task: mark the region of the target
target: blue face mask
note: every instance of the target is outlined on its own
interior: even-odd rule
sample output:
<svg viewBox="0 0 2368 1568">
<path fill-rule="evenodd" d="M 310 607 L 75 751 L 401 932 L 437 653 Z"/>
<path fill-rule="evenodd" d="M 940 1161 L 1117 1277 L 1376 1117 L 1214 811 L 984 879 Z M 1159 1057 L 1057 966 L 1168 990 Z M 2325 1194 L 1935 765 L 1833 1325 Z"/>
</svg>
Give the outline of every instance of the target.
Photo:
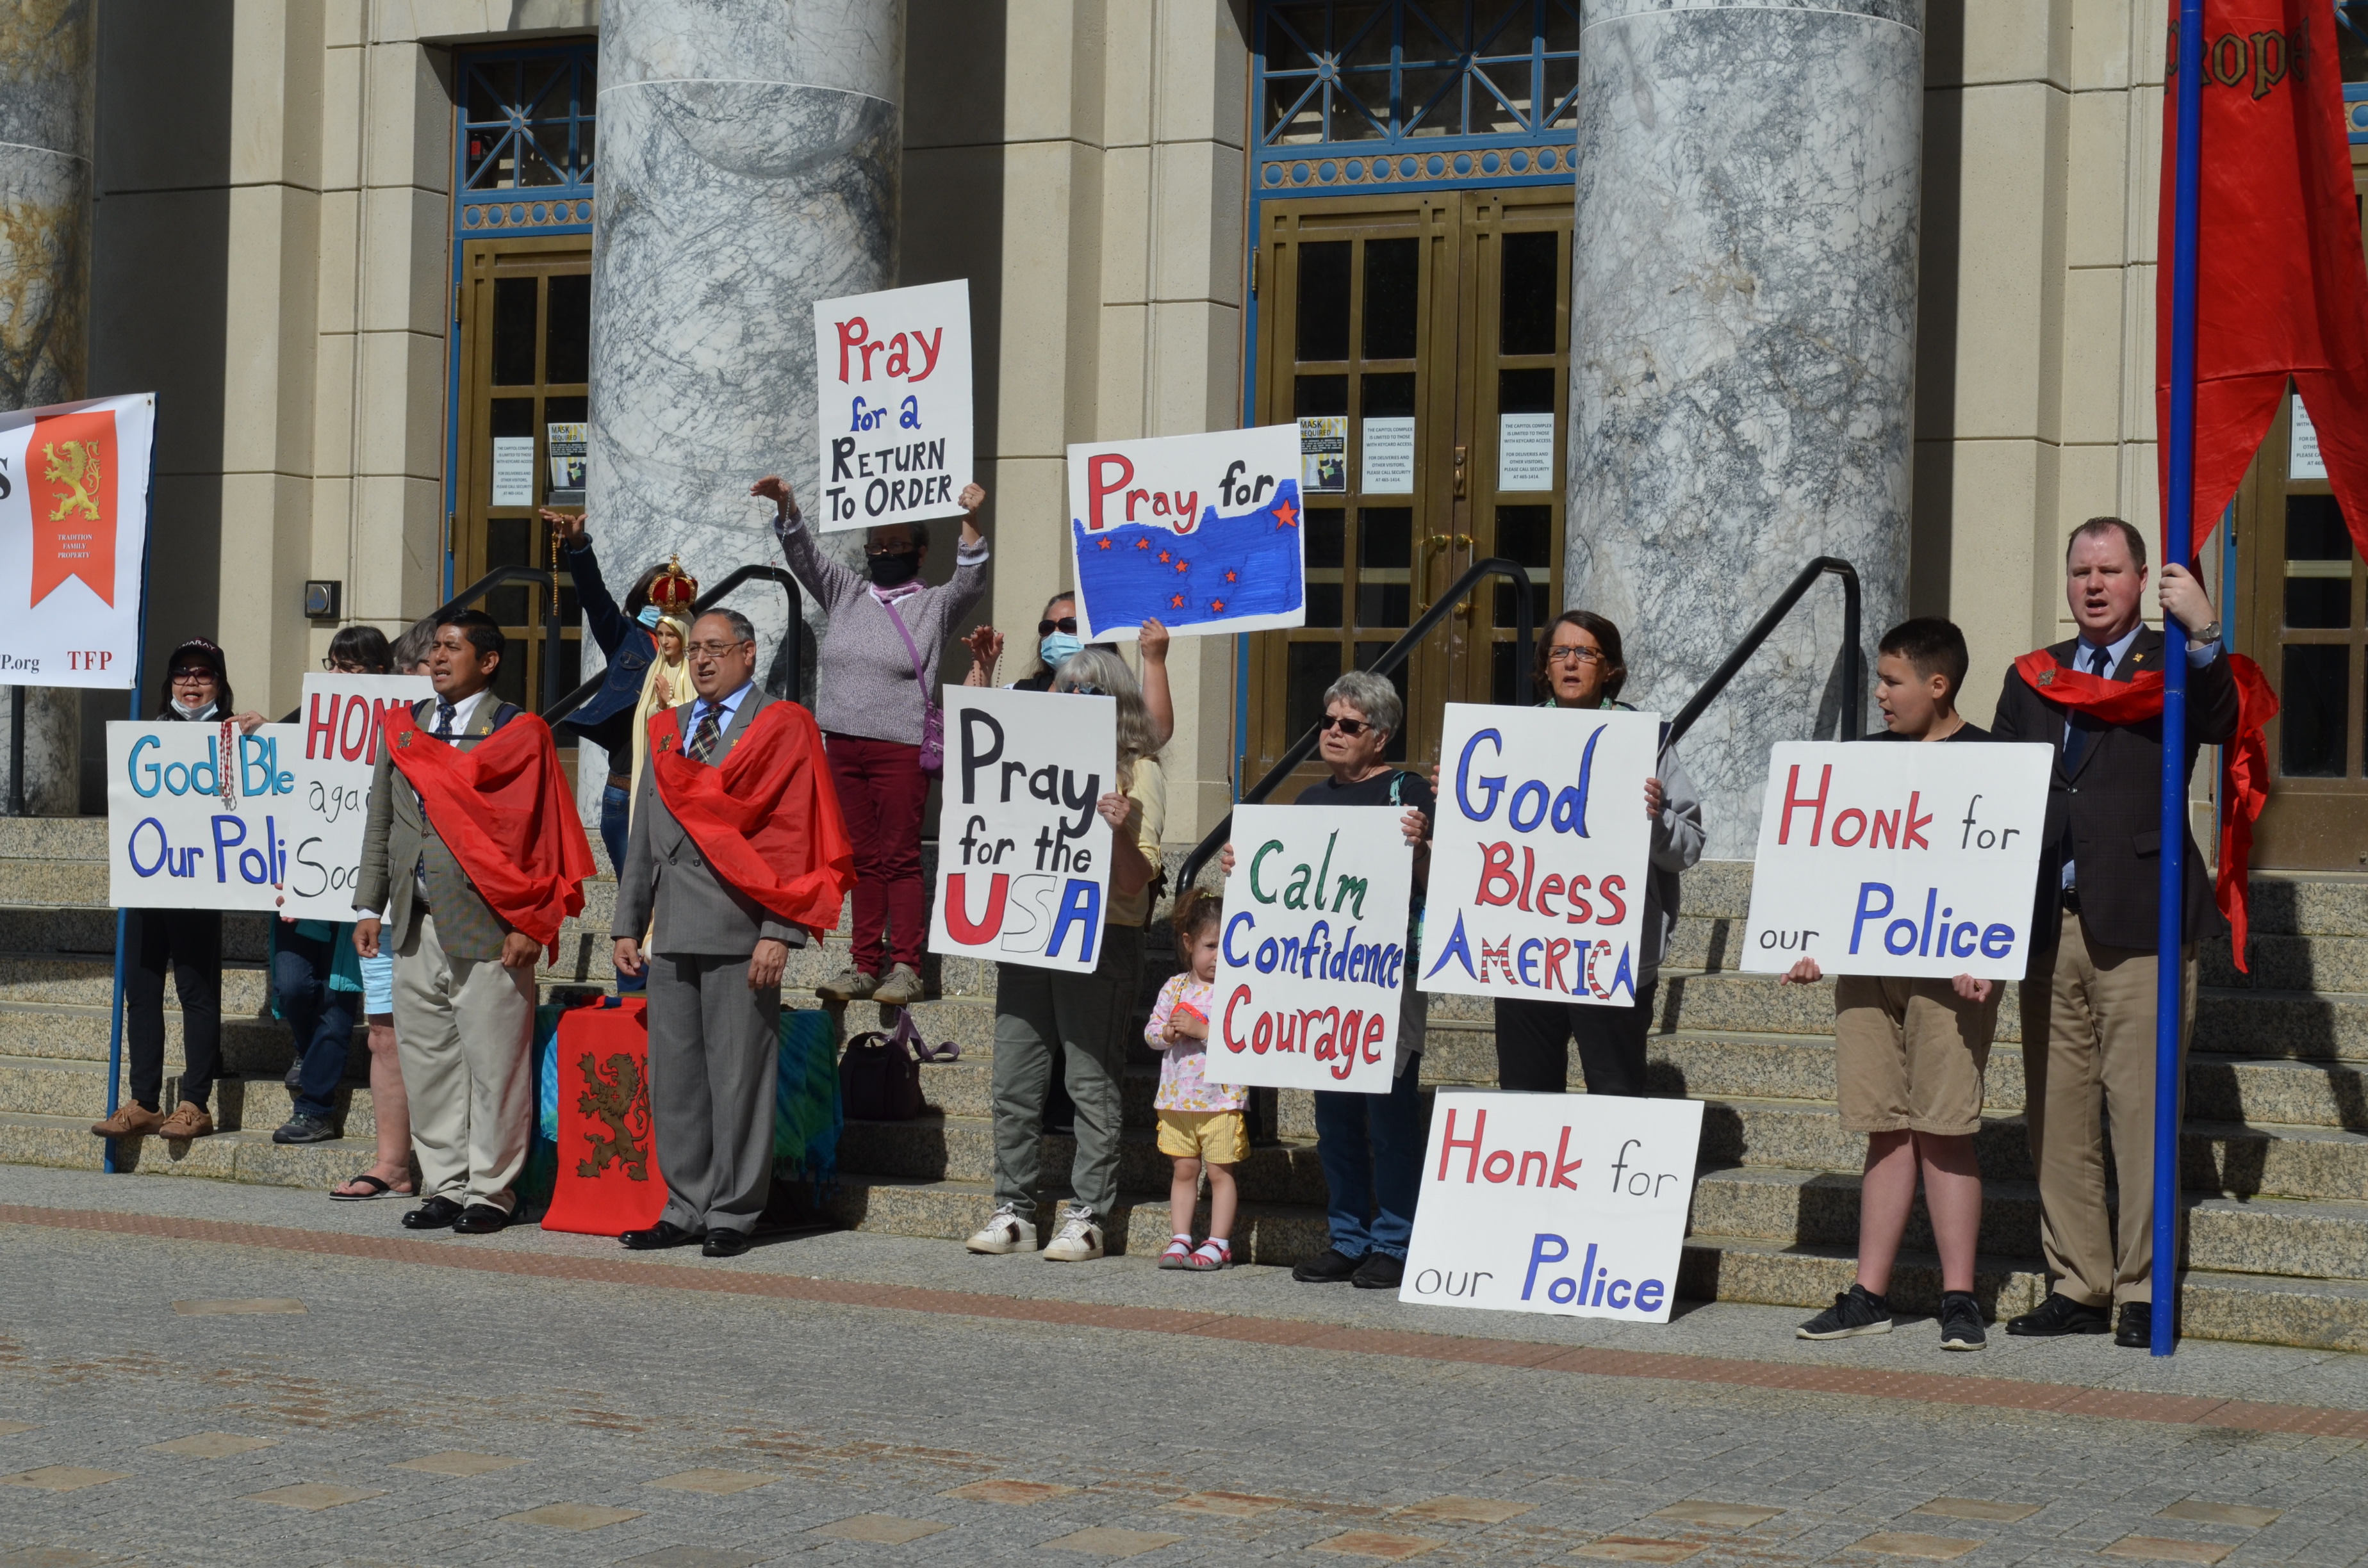
<svg viewBox="0 0 2368 1568">
<path fill-rule="evenodd" d="M 663 611 L 660 607 L 654 604 L 645 606 L 641 609 L 636 618 L 641 624 L 648 629 L 655 630 L 663 619 Z"/>
<path fill-rule="evenodd" d="M 1081 650 L 1084 645 L 1080 638 L 1074 634 L 1056 631 L 1043 638 L 1040 644 L 1040 655 L 1047 669 L 1055 669 L 1069 657 Z"/>
</svg>

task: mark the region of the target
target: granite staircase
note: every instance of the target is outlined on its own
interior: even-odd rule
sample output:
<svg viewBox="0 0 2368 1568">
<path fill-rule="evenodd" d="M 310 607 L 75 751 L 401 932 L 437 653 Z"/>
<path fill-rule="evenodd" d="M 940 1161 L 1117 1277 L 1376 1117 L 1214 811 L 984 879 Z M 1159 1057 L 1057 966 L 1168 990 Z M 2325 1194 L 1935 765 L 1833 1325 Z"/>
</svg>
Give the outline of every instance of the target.
<svg viewBox="0 0 2368 1568">
<path fill-rule="evenodd" d="M 2224 944 L 2207 950 L 2188 1083 L 2189 1117 L 2181 1149 L 2188 1253 L 2184 1331 L 2196 1336 L 2368 1350 L 2368 877 L 2255 875 L 2249 975 L 2236 971 Z M 1688 875 L 1679 937 L 1664 976 L 1650 1057 L 1656 1091 L 1702 1099 L 1709 1108 L 1679 1290 L 1689 1296 L 1820 1307 L 1851 1278 L 1862 1140 L 1840 1130 L 1834 1097 L 1830 985 L 1787 987 L 1736 970 L 1751 868 L 1715 862 Z M 104 1110 L 114 915 L 105 905 L 104 824 L 90 820 L 0 820 L 0 1161 L 97 1167 L 101 1145 L 85 1130 Z M 853 1227 L 956 1241 L 991 1212 L 994 968 L 973 960 L 931 959 L 932 998 L 913 1010 L 926 1038 L 962 1045 L 961 1059 L 922 1067 L 927 1112 L 911 1122 L 848 1122 L 828 1211 Z M 214 1106 L 222 1132 L 181 1145 L 138 1139 L 120 1145 L 126 1170 L 324 1187 L 369 1163 L 374 1127 L 359 1033 L 342 1099 L 343 1140 L 298 1149 L 271 1145 L 268 1133 L 288 1115 L 289 1031 L 267 1015 L 261 918 L 225 918 L 225 1076 Z M 2001 1009 L 1979 1145 L 1987 1187 L 1978 1288 L 1995 1317 L 2025 1310 L 2044 1293 L 2035 1190 L 2023 1136 L 2020 1012 L 2011 996 Z M 1288 1264 L 1324 1247 L 1323 1183 L 1315 1155 L 1312 1096 L 1284 1092 L 1273 1145 L 1258 1148 L 1238 1174 L 1245 1202 L 1235 1246 L 1245 1261 Z M 1153 1144 L 1154 1054 L 1135 1045 L 1128 1072 L 1114 1249 L 1156 1251 L 1167 1238 L 1167 1164 Z M 1487 1006 L 1473 998 L 1435 997 L 1422 1070 L 1425 1086 L 1491 1086 L 1496 1057 Z M 602 876 L 542 981 L 604 986 L 613 883 Z M 1893 1290 L 1911 1309 L 1936 1303 L 1939 1273 L 1919 1202 Z M 792 957 L 787 1000 L 814 1006 L 813 985 L 845 964 L 845 932 Z M 1137 1022 L 1175 960 L 1162 927 L 1147 934 Z M 1073 1142 L 1049 1134 L 1042 1152 L 1048 1199 L 1064 1191 Z M 178 1064 L 179 1013 L 167 987 L 167 1076 Z M 848 1008 L 845 1030 L 882 1027 L 882 1008 Z"/>
</svg>

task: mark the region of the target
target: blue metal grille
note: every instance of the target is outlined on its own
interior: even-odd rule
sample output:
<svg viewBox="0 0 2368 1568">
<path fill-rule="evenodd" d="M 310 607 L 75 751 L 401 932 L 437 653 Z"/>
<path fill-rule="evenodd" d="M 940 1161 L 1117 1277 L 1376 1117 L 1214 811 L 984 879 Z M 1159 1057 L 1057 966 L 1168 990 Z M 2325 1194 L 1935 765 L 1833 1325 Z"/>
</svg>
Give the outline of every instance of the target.
<svg viewBox="0 0 2368 1568">
<path fill-rule="evenodd" d="M 1579 0 L 1269 0 L 1259 7 L 1254 70 L 1258 124 L 1254 188 L 1262 194 L 1376 184 L 1505 184 L 1568 176 L 1575 136 L 1579 33 Z"/>
<path fill-rule="evenodd" d="M 596 45 L 587 43 L 534 50 L 491 51 L 462 56 L 456 157 L 456 230 L 464 236 L 512 230 L 564 233 L 588 230 L 593 214 L 597 80 Z"/>
</svg>

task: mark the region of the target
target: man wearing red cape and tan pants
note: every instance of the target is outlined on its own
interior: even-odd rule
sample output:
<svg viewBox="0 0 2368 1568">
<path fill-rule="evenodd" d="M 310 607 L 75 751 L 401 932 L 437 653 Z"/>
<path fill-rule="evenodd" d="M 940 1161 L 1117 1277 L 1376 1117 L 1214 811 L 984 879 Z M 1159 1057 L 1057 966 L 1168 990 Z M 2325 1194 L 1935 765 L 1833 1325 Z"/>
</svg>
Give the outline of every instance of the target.
<svg viewBox="0 0 2368 1568">
<path fill-rule="evenodd" d="M 581 885 L 595 867 L 549 728 L 489 690 L 505 646 L 499 625 L 482 610 L 463 610 L 438 626 L 429 659 L 435 699 L 385 714 L 356 895 L 356 948 L 367 958 L 387 944 L 394 954 L 393 1008 L 424 1202 L 402 1220 L 406 1228 L 484 1235 L 504 1228 L 516 1206 L 513 1186 L 526 1162 L 536 1103 L 529 1072 L 538 957 L 555 953 L 562 921 L 582 911 Z"/>
<path fill-rule="evenodd" d="M 833 926 L 855 878 L 853 855 L 814 720 L 803 706 L 775 699 L 751 684 L 757 652 L 752 625 L 737 612 L 713 610 L 695 621 L 687 651 L 696 701 L 651 715 L 614 916 L 615 964 L 620 974 L 646 972 L 652 1120 L 668 1201 L 655 1224 L 620 1235 L 623 1246 L 644 1251 L 702 1242 L 704 1256 L 731 1257 L 744 1253 L 770 1191 L 781 978 L 790 949 Z"/>
</svg>

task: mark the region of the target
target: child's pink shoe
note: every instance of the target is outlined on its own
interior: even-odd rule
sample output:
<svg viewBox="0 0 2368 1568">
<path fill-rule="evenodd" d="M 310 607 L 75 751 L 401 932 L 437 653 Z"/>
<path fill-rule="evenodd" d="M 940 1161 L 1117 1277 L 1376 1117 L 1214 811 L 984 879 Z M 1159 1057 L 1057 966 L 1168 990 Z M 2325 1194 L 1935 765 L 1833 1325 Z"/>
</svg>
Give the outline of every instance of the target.
<svg viewBox="0 0 2368 1568">
<path fill-rule="evenodd" d="M 1195 1267 L 1192 1261 L 1193 1252 L 1189 1238 L 1178 1236 L 1173 1238 L 1157 1261 L 1157 1267 L 1162 1269 L 1186 1269 Z"/>
<path fill-rule="evenodd" d="M 1195 1271 L 1212 1271 L 1227 1267 L 1233 1261 L 1228 1240 L 1212 1237 L 1191 1252 L 1182 1266 Z"/>
</svg>

